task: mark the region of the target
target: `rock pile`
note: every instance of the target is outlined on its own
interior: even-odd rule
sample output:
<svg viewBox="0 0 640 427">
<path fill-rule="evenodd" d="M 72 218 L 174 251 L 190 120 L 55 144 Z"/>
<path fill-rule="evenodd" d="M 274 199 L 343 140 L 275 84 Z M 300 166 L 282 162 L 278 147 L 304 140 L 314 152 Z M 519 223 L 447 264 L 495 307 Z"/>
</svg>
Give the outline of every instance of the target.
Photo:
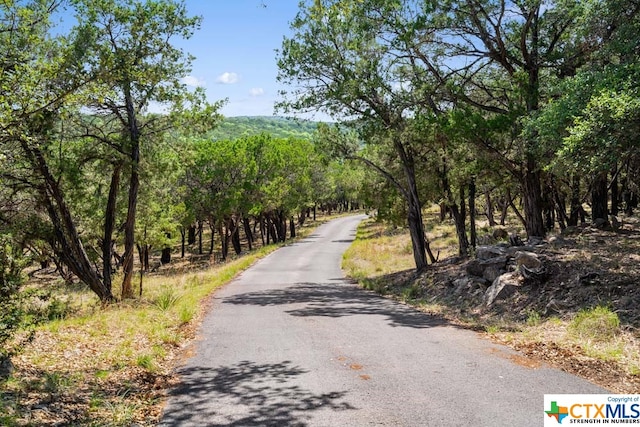
<svg viewBox="0 0 640 427">
<path fill-rule="evenodd" d="M 509 239 L 517 242 L 518 246 L 513 246 L 506 243 L 490 246 L 481 246 L 476 249 L 476 258 L 467 262 L 465 266 L 466 276 L 458 279 L 453 282 L 455 289 L 454 293 L 461 294 L 466 291 L 471 292 L 477 292 L 479 288 L 484 289 L 483 303 L 487 306 L 491 306 L 494 302 L 507 298 L 517 292 L 524 283 L 535 284 L 545 280 L 546 272 L 542 258 L 537 252 L 537 247 L 545 243 L 540 239 L 531 239 L 525 244 L 519 239 Z"/>
</svg>

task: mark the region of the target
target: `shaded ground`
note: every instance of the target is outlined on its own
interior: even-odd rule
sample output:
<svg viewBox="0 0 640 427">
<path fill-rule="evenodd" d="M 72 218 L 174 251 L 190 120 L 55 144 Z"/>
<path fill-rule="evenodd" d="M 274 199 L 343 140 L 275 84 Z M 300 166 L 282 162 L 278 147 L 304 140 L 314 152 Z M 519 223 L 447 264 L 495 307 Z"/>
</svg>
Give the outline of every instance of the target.
<svg viewBox="0 0 640 427">
<path fill-rule="evenodd" d="M 615 392 L 640 393 L 640 372 L 637 366 L 620 363 L 613 358 L 593 357 L 590 350 L 578 345 L 554 340 L 540 339 L 537 333 L 527 333 L 527 327 L 553 319 L 568 321 L 582 310 L 605 305 L 618 315 L 624 336 L 625 351 L 640 359 L 640 227 L 638 218 L 626 218 L 623 229 L 616 231 L 605 231 L 586 226 L 572 229 L 563 234 L 550 237 L 535 249 L 548 272 L 547 279 L 539 283 L 526 283 L 514 294 L 498 301 L 488 308 L 484 303 L 484 295 L 489 284 L 478 284 L 462 294 L 453 281 L 469 276 L 465 269 L 466 260 L 450 258 L 432 266 L 424 273 L 417 276 L 413 269 L 381 276 L 365 281 L 367 286 L 419 306 L 428 311 L 435 310 L 456 321 L 492 332 L 495 339 L 510 345 L 527 355 L 588 379 Z"/>
</svg>

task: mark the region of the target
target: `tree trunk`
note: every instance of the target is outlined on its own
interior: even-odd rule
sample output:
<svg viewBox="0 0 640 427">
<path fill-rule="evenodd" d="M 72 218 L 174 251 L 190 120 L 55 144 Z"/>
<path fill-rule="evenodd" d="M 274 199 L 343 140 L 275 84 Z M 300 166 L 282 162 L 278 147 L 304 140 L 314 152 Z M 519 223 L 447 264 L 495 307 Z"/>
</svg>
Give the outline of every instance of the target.
<svg viewBox="0 0 640 427">
<path fill-rule="evenodd" d="M 211 234 L 210 244 L 209 251 L 209 256 L 213 255 L 215 247 L 215 239 L 214 241 L 215 233 L 215 221 L 213 220 L 209 220 L 208 222 Z"/>
<path fill-rule="evenodd" d="M 405 196 L 408 206 L 408 224 L 412 245 L 414 260 L 416 266 L 416 270 L 420 271 L 427 267 L 427 254 L 428 244 L 425 233 L 422 215 L 422 208 L 419 197 L 413 159 L 409 153 L 407 153 L 400 140 L 394 140 L 394 146 L 400 157 L 404 172 L 407 185 Z M 432 256 L 431 262 L 435 262 Z"/>
<path fill-rule="evenodd" d="M 546 232 L 542 215 L 542 204 L 541 183 L 540 172 L 535 169 L 535 162 L 529 161 L 528 169 L 525 173 L 523 185 L 523 193 L 524 211 L 525 227 L 528 237 L 544 237 Z"/>
<path fill-rule="evenodd" d="M 252 248 L 254 237 L 251 228 L 249 218 L 245 217 L 244 219 L 243 217 L 243 225 L 248 244 L 248 250 L 252 252 Z"/>
<path fill-rule="evenodd" d="M 607 173 L 600 173 L 595 178 L 592 187 L 592 221 L 599 219 L 603 219 L 608 222 L 608 202 L 607 198 L 608 194 L 607 181 Z"/>
<path fill-rule="evenodd" d="M 616 166 L 612 172 L 613 178 L 611 184 L 611 215 L 617 216 L 619 213 L 619 202 L 620 200 L 618 178 L 618 171 Z"/>
<path fill-rule="evenodd" d="M 510 190 L 507 189 L 507 195 L 506 199 L 508 202 L 508 206 L 510 206 L 513 210 L 516 215 L 523 225 L 526 226 L 526 221 L 517 208 L 514 203 L 514 199 L 511 197 Z M 506 213 L 505 216 L 506 218 Z"/>
<path fill-rule="evenodd" d="M 43 181 L 42 185 L 37 187 L 54 229 L 54 237 L 49 242 L 54 252 L 60 261 L 96 294 L 102 302 L 110 302 L 114 300 L 111 290 L 105 286 L 99 272 L 92 264 L 87 255 L 72 217 L 65 200 L 64 193 L 51 173 L 42 153 L 37 147 L 31 147 L 26 140 L 20 139 L 21 146 L 33 168 L 40 174 Z"/>
<path fill-rule="evenodd" d="M 184 258 L 185 256 L 185 247 L 186 241 L 185 236 L 186 238 L 186 232 L 184 227 L 180 227 L 181 239 L 181 258 Z"/>
<path fill-rule="evenodd" d="M 199 219 L 197 223 L 198 227 L 198 254 L 201 255 L 203 254 L 203 221 Z"/>
<path fill-rule="evenodd" d="M 499 222 L 501 226 L 505 226 L 506 216 L 507 218 L 508 213 L 508 209 L 511 204 L 511 199 L 509 194 L 509 190 L 507 188 L 507 195 L 500 198 L 498 203 L 501 210 L 501 214 Z"/>
<path fill-rule="evenodd" d="M 486 189 L 484 192 L 485 198 L 485 207 L 486 211 L 485 211 L 489 224 L 490 227 L 495 227 L 497 224 L 494 217 L 494 214 L 493 209 L 494 211 L 490 190 Z"/>
<path fill-rule="evenodd" d="M 194 225 L 190 225 L 188 228 L 188 238 L 187 243 L 190 245 L 194 244 L 196 241 L 196 228 Z"/>
<path fill-rule="evenodd" d="M 476 178 L 472 177 L 469 183 L 469 195 L 468 200 L 469 210 L 470 232 L 470 244 L 473 249 L 475 249 L 477 244 L 476 217 L 476 205 L 475 201 L 476 195 L 476 186 L 475 179 Z"/>
<path fill-rule="evenodd" d="M 162 248 L 161 255 L 161 264 L 169 264 L 171 261 L 171 248 L 169 246 Z M 170 233 L 166 233 L 166 236 L 169 240 L 171 237 Z"/>
<path fill-rule="evenodd" d="M 292 216 L 289 221 L 290 234 L 290 238 L 292 238 L 292 239 L 296 237 L 295 224 L 294 217 Z"/>
<path fill-rule="evenodd" d="M 439 218 L 440 222 L 444 222 L 446 219 L 446 217 L 448 209 L 447 203 L 443 202 L 442 201 L 439 205 Z"/>
<path fill-rule="evenodd" d="M 574 174 L 572 179 L 571 188 L 570 215 L 567 222 L 568 226 L 577 226 L 580 215 L 582 209 L 580 195 L 580 177 L 576 174 Z"/>
<path fill-rule="evenodd" d="M 553 194 L 553 198 L 555 203 L 557 215 L 557 220 L 561 230 L 565 230 L 568 222 L 568 219 L 566 213 L 566 198 L 565 194 L 559 191 L 555 180 L 552 180 Z"/>
<path fill-rule="evenodd" d="M 103 269 L 103 283 L 109 294 L 112 292 L 112 269 L 111 260 L 113 252 L 113 234 L 115 226 L 116 209 L 117 195 L 120 183 L 120 175 L 122 164 L 118 163 L 114 167 L 111 180 L 107 204 L 105 212 L 104 231 L 102 245 Z"/>
<path fill-rule="evenodd" d="M 261 238 L 262 246 L 264 246 L 268 244 L 268 234 L 266 233 L 264 216 L 261 214 L 257 221 L 259 221 L 260 236 Z"/>
<path fill-rule="evenodd" d="M 231 239 L 232 245 L 236 254 L 236 255 L 240 255 L 242 251 L 240 239 L 240 223 L 230 218 L 228 221 L 228 226 L 226 226 L 230 229 Z"/>
<path fill-rule="evenodd" d="M 228 229 L 225 228 L 221 219 L 217 226 L 221 241 L 221 257 L 223 261 L 226 261 L 228 254 L 228 250 L 229 236 Z"/>
<path fill-rule="evenodd" d="M 125 97 L 125 103 L 127 111 L 128 135 L 129 151 L 131 172 L 129 182 L 129 189 L 127 213 L 124 228 L 124 251 L 122 293 L 122 299 L 133 298 L 132 278 L 133 274 L 134 255 L 135 233 L 136 216 L 138 195 L 140 183 L 139 178 L 140 150 L 140 134 L 134 105 L 129 85 L 125 84 L 123 89 Z"/>
</svg>

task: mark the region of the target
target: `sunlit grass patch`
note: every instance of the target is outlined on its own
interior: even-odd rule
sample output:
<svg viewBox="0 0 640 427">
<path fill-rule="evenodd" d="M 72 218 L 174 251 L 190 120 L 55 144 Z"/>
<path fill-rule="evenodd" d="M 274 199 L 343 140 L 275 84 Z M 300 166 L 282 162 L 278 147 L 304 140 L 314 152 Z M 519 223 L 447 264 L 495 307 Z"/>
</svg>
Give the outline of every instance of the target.
<svg viewBox="0 0 640 427">
<path fill-rule="evenodd" d="M 581 339 L 586 340 L 609 341 L 616 337 L 620 332 L 620 321 L 617 314 L 613 312 L 607 307 L 602 306 L 598 306 L 593 308 L 581 310 L 569 324 L 568 331 L 573 335 Z"/>
<path fill-rule="evenodd" d="M 343 257 L 342 267 L 349 276 L 357 280 L 367 277 L 380 276 L 412 268 L 414 267 L 413 251 L 408 233 L 400 233 L 389 235 L 385 234 L 386 225 L 368 219 L 361 224 L 358 230 L 357 237 L 354 243 L 348 248 Z"/>
</svg>

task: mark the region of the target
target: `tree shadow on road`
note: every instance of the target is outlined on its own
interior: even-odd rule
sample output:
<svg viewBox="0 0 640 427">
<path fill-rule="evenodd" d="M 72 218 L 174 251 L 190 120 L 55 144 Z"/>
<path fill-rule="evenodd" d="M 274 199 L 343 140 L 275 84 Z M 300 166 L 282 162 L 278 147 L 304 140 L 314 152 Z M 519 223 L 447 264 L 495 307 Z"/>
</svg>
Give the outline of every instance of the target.
<svg viewBox="0 0 640 427">
<path fill-rule="evenodd" d="M 295 378 L 309 372 L 287 361 L 270 364 L 259 364 L 246 360 L 234 365 L 215 368 L 193 367 L 186 367 L 180 370 L 181 384 L 171 392 L 171 401 L 166 409 L 160 425 L 167 426 L 184 425 L 233 426 L 306 426 L 311 417 L 312 411 L 327 409 L 335 411 L 356 409 L 344 400 L 346 391 L 317 394 L 292 383 Z"/>
<path fill-rule="evenodd" d="M 351 284 L 335 282 L 333 283 L 299 283 L 286 288 L 239 294 L 223 299 L 223 303 L 242 305 L 273 306 L 292 304 L 305 304 L 300 307 L 294 307 L 286 312 L 294 316 L 304 317 L 313 316 L 330 317 L 334 318 L 357 315 L 371 315 L 384 316 L 392 327 L 426 328 L 449 325 L 447 321 L 441 318 L 429 315 L 412 308 L 363 290 Z"/>
</svg>

